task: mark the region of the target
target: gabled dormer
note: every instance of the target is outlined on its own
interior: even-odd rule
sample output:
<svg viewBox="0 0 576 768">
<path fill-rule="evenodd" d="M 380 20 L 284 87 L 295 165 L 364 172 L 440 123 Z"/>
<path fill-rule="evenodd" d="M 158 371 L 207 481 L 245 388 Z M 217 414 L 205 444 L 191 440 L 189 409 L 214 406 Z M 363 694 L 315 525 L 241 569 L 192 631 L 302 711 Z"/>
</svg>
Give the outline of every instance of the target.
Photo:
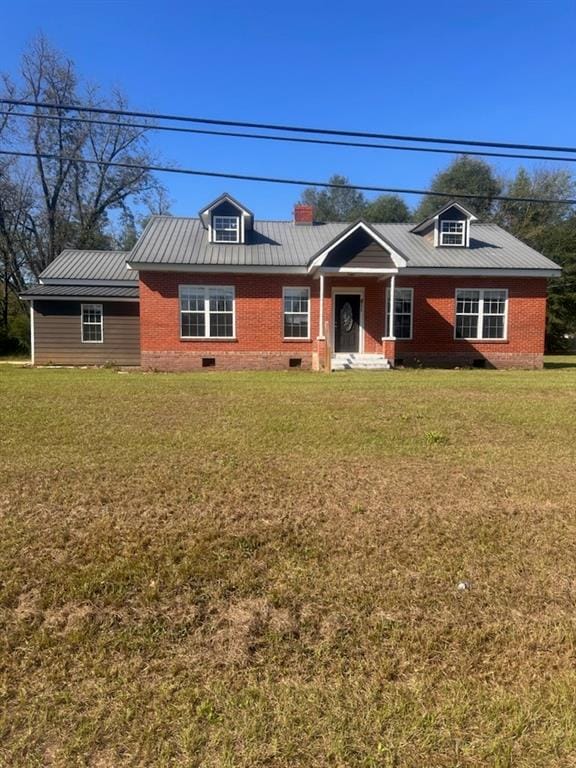
<svg viewBox="0 0 576 768">
<path fill-rule="evenodd" d="M 253 225 L 254 218 L 252 212 L 227 193 L 224 193 L 206 207 L 199 212 L 200 219 L 207 232 L 209 242 L 217 244 L 242 244 L 246 242 Z"/>
<path fill-rule="evenodd" d="M 470 223 L 478 219 L 474 214 L 459 203 L 451 201 L 434 214 L 415 226 L 411 231 L 432 241 L 435 247 L 470 247 Z"/>
</svg>

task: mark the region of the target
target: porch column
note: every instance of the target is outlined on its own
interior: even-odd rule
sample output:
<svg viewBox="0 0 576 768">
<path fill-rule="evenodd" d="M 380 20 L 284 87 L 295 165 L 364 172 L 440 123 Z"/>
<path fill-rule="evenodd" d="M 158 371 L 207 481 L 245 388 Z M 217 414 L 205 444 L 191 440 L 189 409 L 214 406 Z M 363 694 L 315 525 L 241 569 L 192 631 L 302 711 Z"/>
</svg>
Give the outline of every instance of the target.
<svg viewBox="0 0 576 768">
<path fill-rule="evenodd" d="M 31 355 L 31 363 L 33 367 L 35 364 L 35 334 L 34 319 L 35 321 L 34 312 L 34 300 L 30 300 L 30 333 Z"/>
<path fill-rule="evenodd" d="M 388 332 L 387 336 L 391 339 L 395 339 L 395 335 L 394 318 L 395 314 L 394 310 L 395 306 L 395 287 L 396 275 L 392 274 L 390 283 L 389 296 L 390 300 L 389 315 Z"/>
<path fill-rule="evenodd" d="M 325 337 L 324 330 L 324 288 L 325 290 L 324 281 L 324 274 L 321 273 L 319 278 L 320 282 L 319 301 L 320 301 L 319 310 L 319 326 L 318 339 L 322 341 Z"/>
<path fill-rule="evenodd" d="M 388 359 L 393 368 L 395 364 L 396 350 L 395 327 L 394 317 L 396 278 L 395 274 L 392 273 L 388 290 L 389 294 L 389 306 L 387 318 L 388 320 L 388 333 L 383 339 L 382 343 L 384 356 Z"/>
</svg>

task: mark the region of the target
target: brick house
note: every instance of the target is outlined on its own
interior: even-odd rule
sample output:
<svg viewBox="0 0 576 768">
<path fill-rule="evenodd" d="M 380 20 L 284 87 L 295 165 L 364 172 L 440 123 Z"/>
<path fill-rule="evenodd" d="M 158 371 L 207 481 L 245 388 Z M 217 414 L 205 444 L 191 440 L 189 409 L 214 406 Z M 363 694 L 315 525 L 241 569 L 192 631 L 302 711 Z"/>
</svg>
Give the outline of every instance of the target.
<svg viewBox="0 0 576 768">
<path fill-rule="evenodd" d="M 494 224 L 482 223 L 460 203 L 450 202 L 420 224 L 316 223 L 310 206 L 296 205 L 293 221 L 258 221 L 249 209 L 225 193 L 192 218 L 154 216 L 131 252 L 65 251 L 40 275 L 40 283 L 23 295 L 32 302 L 32 342 L 34 363 L 97 364 L 107 361 L 159 370 L 312 368 L 386 368 L 401 364 L 538 368 L 543 365 L 547 279 L 559 275 L 560 267 Z"/>
</svg>

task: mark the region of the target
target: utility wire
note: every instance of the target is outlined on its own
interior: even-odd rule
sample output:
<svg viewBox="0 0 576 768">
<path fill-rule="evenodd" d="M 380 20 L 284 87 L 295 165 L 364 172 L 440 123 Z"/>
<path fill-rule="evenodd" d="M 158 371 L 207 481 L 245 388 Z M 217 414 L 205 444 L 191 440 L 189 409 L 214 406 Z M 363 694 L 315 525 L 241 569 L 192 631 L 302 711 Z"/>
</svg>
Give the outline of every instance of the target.
<svg viewBox="0 0 576 768">
<path fill-rule="evenodd" d="M 576 157 L 566 157 L 547 155 L 524 154 L 470 150 L 466 149 L 450 149 L 410 146 L 401 146 L 388 144 L 364 142 L 350 142 L 326 139 L 268 135 L 249 133 L 161 125 L 144 123 L 123 122 L 77 117 L 16 112 L 8 110 L 0 110 L 0 116 L 9 116 L 13 117 L 60 121 L 156 131 L 163 131 L 190 134 L 252 139 L 306 144 L 379 149 L 416 152 L 447 154 L 464 154 L 472 156 L 507 158 L 576 163 Z"/>
<path fill-rule="evenodd" d="M 1 98 L 0 103 L 16 106 L 25 106 L 38 108 L 55 109 L 131 117 L 207 124 L 215 125 L 301 133 L 311 133 L 338 136 L 403 141 L 411 141 L 436 144 L 457 144 L 469 146 L 525 150 L 563 152 L 576 154 L 576 147 L 499 142 L 460 139 L 389 134 L 286 125 L 224 120 L 157 113 L 103 108 L 73 104 L 62 104 L 47 102 Z"/>
<path fill-rule="evenodd" d="M 64 162 L 131 169 L 162 173 L 171 173 L 195 176 L 228 179 L 266 183 L 312 187 L 347 189 L 352 188 L 363 191 L 385 193 L 415 195 L 426 195 L 443 198 L 498 200 L 507 202 L 538 203 L 558 205 L 576 205 L 576 199 L 554 199 L 523 197 L 497 196 L 491 197 L 479 194 L 436 192 L 427 190 L 360 185 L 335 184 L 328 182 L 258 176 L 172 167 L 134 163 L 90 159 L 78 157 L 74 158 L 48 153 L 40 153 L 6 150 L 0 150 L 0 155 L 43 159 Z"/>
</svg>

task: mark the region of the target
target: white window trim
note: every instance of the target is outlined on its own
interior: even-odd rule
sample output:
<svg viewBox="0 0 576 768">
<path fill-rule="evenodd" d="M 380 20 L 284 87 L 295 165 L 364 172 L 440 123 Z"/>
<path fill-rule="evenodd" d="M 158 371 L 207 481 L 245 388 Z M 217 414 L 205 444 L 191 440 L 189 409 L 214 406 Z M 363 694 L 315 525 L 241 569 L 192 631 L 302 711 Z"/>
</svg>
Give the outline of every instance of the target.
<svg viewBox="0 0 576 768">
<path fill-rule="evenodd" d="M 100 344 L 104 342 L 104 323 L 103 304 L 90 302 L 91 303 L 82 303 L 80 316 L 81 326 L 81 343 L 86 344 Z M 100 333 L 101 337 L 100 340 L 94 340 L 84 339 L 84 307 L 98 307 L 100 311 L 100 323 L 86 323 L 87 325 L 100 326 Z"/>
<path fill-rule="evenodd" d="M 492 288 L 458 288 L 455 290 L 454 309 L 454 340 L 468 342 L 501 343 L 508 341 L 508 325 L 509 303 L 509 293 L 508 289 L 498 288 L 490 287 Z M 478 313 L 478 328 L 481 332 L 483 328 L 484 310 L 484 292 L 497 290 L 505 292 L 505 298 L 504 321 L 503 325 L 504 335 L 499 338 L 489 337 L 491 338 L 477 337 L 457 337 L 457 318 L 459 313 L 457 311 L 458 293 L 466 291 L 477 291 L 480 293 Z"/>
<path fill-rule="evenodd" d="M 243 241 L 243 217 L 239 216 L 217 215 L 213 215 L 211 218 L 210 232 L 211 238 L 211 242 L 225 244 L 237 244 Z M 217 239 L 216 234 L 217 228 L 215 225 L 215 220 L 224 218 L 227 219 L 236 219 L 236 226 L 235 230 L 236 234 L 236 240 L 223 240 Z M 223 229 L 229 231 L 235 231 L 230 228 L 223 227 L 219 227 L 219 229 Z"/>
<path fill-rule="evenodd" d="M 414 307 L 414 289 L 411 287 L 395 286 L 395 295 L 397 296 L 399 291 L 410 291 L 410 303 L 411 307 L 410 316 L 410 333 L 409 337 L 404 337 L 400 338 L 396 334 L 394 338 L 399 341 L 409 341 L 413 340 L 413 329 Z M 390 287 L 386 287 L 386 299 L 385 336 L 384 338 L 389 339 L 390 311 Z M 396 332 L 396 320 L 395 322 L 395 334 Z"/>
<path fill-rule="evenodd" d="M 178 312 L 180 339 L 202 341 L 206 340 L 219 341 L 228 341 L 236 339 L 236 307 L 235 286 L 225 285 L 184 284 L 183 284 L 179 285 L 179 301 Z M 198 336 L 187 336 L 182 334 L 182 296 L 183 290 L 188 288 L 197 289 L 202 289 L 204 292 L 204 309 L 205 327 L 208 333 L 210 328 L 209 293 L 211 289 L 220 290 L 232 290 L 232 336 L 212 336 L 208 335 Z M 185 310 L 184 313 L 191 314 Z"/>
<path fill-rule="evenodd" d="M 446 219 L 438 221 L 438 234 L 440 247 L 464 247 L 468 246 L 468 228 L 466 220 L 461 220 Z M 442 232 L 442 228 L 444 224 L 458 224 L 462 225 L 462 243 L 443 243 L 443 235 L 454 235 L 459 233 Z"/>
<path fill-rule="evenodd" d="M 310 287 L 306 286 L 284 286 L 282 290 L 282 336 L 284 341 L 311 341 L 311 302 Z M 306 337 L 290 336 L 284 336 L 285 320 L 285 314 L 306 314 L 304 313 L 285 313 L 285 300 L 286 292 L 290 290 L 303 290 L 307 292 L 308 300 L 307 323 L 308 332 Z"/>
</svg>

